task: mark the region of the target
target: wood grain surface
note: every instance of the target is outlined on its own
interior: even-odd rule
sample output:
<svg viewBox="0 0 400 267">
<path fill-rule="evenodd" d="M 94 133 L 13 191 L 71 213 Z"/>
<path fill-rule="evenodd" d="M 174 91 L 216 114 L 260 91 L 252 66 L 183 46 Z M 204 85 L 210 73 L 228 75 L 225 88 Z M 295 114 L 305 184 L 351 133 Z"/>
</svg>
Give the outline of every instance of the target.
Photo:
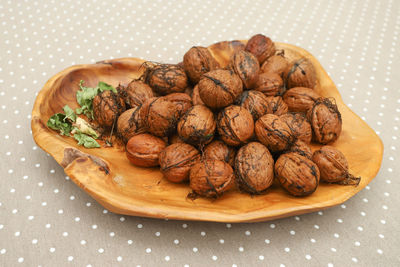
<svg viewBox="0 0 400 267">
<path fill-rule="evenodd" d="M 345 105 L 335 85 L 318 61 L 306 51 L 298 47 L 281 43 L 276 43 L 278 49 L 284 49 L 287 57 L 291 59 L 306 57 L 310 59 L 316 68 L 318 80 L 315 90 L 324 97 L 334 97 L 343 118 L 343 130 L 339 139 L 333 145 L 343 152 L 348 160 L 351 174 L 362 177 L 361 182 L 357 187 L 328 184 L 321 184 L 312 196 L 300 198 L 290 196 L 277 185 L 273 185 L 265 195 L 253 196 L 234 190 L 215 200 L 201 198 L 193 200 L 186 197 L 190 190 L 188 184 L 173 184 L 163 178 L 158 168 L 142 168 L 134 166 L 126 159 L 123 146 L 117 144 L 112 147 L 104 147 L 97 149 L 86 149 L 78 144 L 73 138 L 61 136 L 56 132 L 47 128 L 46 123 L 50 116 L 57 112 L 61 112 L 65 103 L 74 108 L 78 107 L 76 100 L 76 92 L 79 88 L 79 81 L 84 80 L 86 86 L 96 86 L 99 80 L 115 86 L 119 84 L 126 84 L 131 80 L 140 76 L 143 70 L 141 66 L 144 60 L 133 58 L 124 58 L 104 61 L 93 64 L 72 66 L 57 74 L 48 81 L 38 95 L 32 113 L 32 131 L 34 139 L 39 146 L 53 157 L 63 167 L 66 174 L 79 186 L 106 208 L 114 213 L 159 218 L 227 222 L 250 222 L 263 221 L 311 212 L 341 204 L 361 190 L 376 176 L 381 164 L 383 153 L 383 145 L 380 139 L 368 125 Z M 209 49 L 221 65 L 226 65 L 232 52 L 243 47 L 246 41 L 231 41 L 214 44 Z M 314 144 L 313 150 L 319 146 Z"/>
</svg>

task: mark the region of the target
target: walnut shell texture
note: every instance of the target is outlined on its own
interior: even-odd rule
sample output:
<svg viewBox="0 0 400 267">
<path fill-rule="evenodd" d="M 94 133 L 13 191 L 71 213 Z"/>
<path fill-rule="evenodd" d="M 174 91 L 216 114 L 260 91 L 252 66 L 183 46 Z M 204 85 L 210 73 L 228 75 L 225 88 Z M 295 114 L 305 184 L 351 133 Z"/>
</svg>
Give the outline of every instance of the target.
<svg viewBox="0 0 400 267">
<path fill-rule="evenodd" d="M 241 106 L 231 105 L 223 110 L 218 114 L 217 125 L 218 132 L 222 140 L 227 144 L 233 146 L 239 146 L 248 142 L 253 135 L 254 131 L 254 123 L 253 118 L 249 111 Z"/>
<path fill-rule="evenodd" d="M 137 166 L 146 167 L 153 167 L 158 166 L 159 162 L 159 155 L 162 150 L 166 147 L 166 143 L 162 139 L 149 134 L 139 134 L 130 138 L 126 146 L 126 155 L 129 161 L 133 164 Z"/>
<path fill-rule="evenodd" d="M 178 123 L 177 130 L 179 135 L 181 139 L 188 143 L 195 145 L 203 145 L 207 144 L 212 141 L 215 132 L 216 124 L 215 120 L 214 115 L 210 109 L 203 105 L 197 105 L 190 108 L 182 117 Z"/>
<path fill-rule="evenodd" d="M 217 160 L 225 161 L 226 162 L 232 166 L 234 165 L 235 156 L 236 152 L 234 148 L 232 147 L 227 146 L 224 142 L 219 140 L 215 140 L 206 146 L 203 153 L 204 159 Z"/>
<path fill-rule="evenodd" d="M 274 73 L 280 75 L 278 76 L 282 76 L 286 69 L 288 68 L 289 64 L 288 60 L 286 59 L 284 55 L 284 50 L 283 53 L 280 53 L 272 56 L 267 59 L 262 65 L 260 71 L 263 73 Z"/>
<path fill-rule="evenodd" d="M 218 70 L 211 71 L 203 75 L 198 84 L 199 92 L 202 101 L 209 107 L 213 109 L 217 109 L 222 108 L 228 106 L 233 103 L 242 92 L 243 88 L 242 82 L 238 75 L 231 70 L 218 69 Z"/>
<path fill-rule="evenodd" d="M 93 102 L 93 114 L 94 118 L 100 126 L 107 127 L 112 127 L 121 113 L 125 111 L 126 106 L 124 101 L 119 95 L 115 93 L 110 90 L 107 90 L 100 93 L 94 97 Z"/>
<path fill-rule="evenodd" d="M 143 121 L 147 131 L 155 135 L 160 137 L 164 137 L 169 135 L 175 132 L 177 123 L 179 119 L 179 113 L 176 108 L 175 104 L 162 97 L 153 97 L 155 98 L 148 99 L 142 106 L 140 110 L 140 117 Z"/>
<path fill-rule="evenodd" d="M 266 59 L 275 54 L 275 45 L 270 38 L 266 36 L 261 34 L 257 34 L 257 35 L 252 36 L 248 41 L 246 45 L 245 50 L 255 55 L 258 60 L 260 64 L 263 64 Z"/>
<path fill-rule="evenodd" d="M 185 114 L 190 107 L 192 107 L 192 100 L 190 96 L 188 94 L 184 93 L 174 93 L 164 96 L 164 98 L 171 102 L 175 105 L 176 110 L 178 111 L 179 117 L 180 117 Z"/>
<path fill-rule="evenodd" d="M 200 154 L 198 150 L 192 146 L 188 144 L 184 143 L 177 143 L 167 146 L 159 155 L 159 161 L 160 169 L 164 177 L 170 181 L 177 183 L 185 181 L 189 179 L 190 168 L 198 161 L 200 160 Z"/>
<path fill-rule="evenodd" d="M 149 66 L 145 74 L 145 81 L 157 94 L 162 95 L 166 95 L 171 93 L 184 92 L 188 85 L 188 79 L 184 70 L 181 66 L 172 64 L 159 64 Z"/>
<path fill-rule="evenodd" d="M 295 141 L 295 137 L 291 130 L 285 122 L 280 119 L 277 115 L 271 114 L 266 114 L 257 121 L 255 125 L 255 133 L 258 139 L 262 144 L 266 145 L 268 149 L 272 152 L 278 152 L 286 150 L 290 148 Z"/>
<path fill-rule="evenodd" d="M 271 73 L 267 72 L 269 73 L 260 73 L 258 77 L 257 81 L 253 89 L 261 92 L 265 95 L 268 96 L 275 96 L 279 94 L 282 90 L 283 86 L 283 81 L 281 77 L 277 74 L 275 73 Z"/>
<path fill-rule="evenodd" d="M 269 114 L 282 115 L 287 113 L 288 111 L 288 107 L 284 101 L 283 100 L 281 96 L 268 96 L 270 97 L 266 97 L 267 103 L 267 109 L 268 107 L 267 113 Z"/>
<path fill-rule="evenodd" d="M 319 170 L 317 165 L 309 159 L 300 155 L 296 153 L 288 153 L 286 154 L 282 154 L 278 159 L 275 164 L 275 176 L 278 180 L 283 188 L 291 194 L 295 196 L 306 196 L 312 194 L 317 188 L 319 184 L 320 174 Z"/>
<path fill-rule="evenodd" d="M 230 68 L 234 70 L 236 74 L 240 77 L 246 89 L 250 89 L 254 86 L 258 79 L 258 75 L 260 70 L 260 65 L 257 59 L 254 55 L 249 52 L 242 50 L 238 50 L 232 55 L 230 63 Z"/>
<path fill-rule="evenodd" d="M 201 99 L 199 92 L 198 85 L 196 85 L 193 90 L 192 95 L 192 101 L 193 105 L 205 105 L 205 104 Z"/>
<path fill-rule="evenodd" d="M 129 139 L 135 135 L 136 135 L 145 131 L 145 129 L 143 123 L 140 118 L 139 113 L 141 107 L 136 106 L 136 107 L 129 109 L 124 112 L 118 117 L 117 124 L 117 131 L 119 136 L 120 136 L 124 143 L 127 143 Z"/>
<path fill-rule="evenodd" d="M 314 103 L 313 107 L 309 110 L 307 114 L 307 118 L 311 125 L 313 132 L 313 138 L 318 142 L 322 144 L 326 144 L 331 143 L 335 141 L 339 138 L 342 128 L 342 121 L 341 114 L 338 109 L 336 104 L 331 99 L 325 98 L 320 98 Z"/>
<path fill-rule="evenodd" d="M 304 142 L 309 144 L 311 142 L 312 136 L 312 129 L 310 124 L 307 120 L 305 114 L 301 113 L 287 113 L 280 116 L 280 119 L 284 121 L 289 127 L 292 131 L 296 138 L 303 141 Z"/>
<path fill-rule="evenodd" d="M 283 98 L 284 101 L 288 106 L 289 111 L 294 112 L 300 112 L 307 113 L 308 110 L 311 109 L 315 102 L 315 101 L 321 97 L 317 92 L 312 89 L 304 87 L 296 87 L 289 90 L 288 90 L 284 93 Z"/>
<path fill-rule="evenodd" d="M 272 185 L 274 177 L 274 161 L 271 154 L 267 148 L 260 143 L 256 142 L 252 142 L 240 148 L 236 156 L 235 161 L 235 172 L 237 181 L 241 189 L 252 194 L 259 194 L 263 192 Z"/>
<path fill-rule="evenodd" d="M 185 54 L 183 58 L 183 66 L 190 80 L 193 84 L 197 84 L 199 81 L 202 75 L 212 70 L 219 68 L 219 64 L 218 63 L 211 54 L 207 48 L 199 46 L 194 46 L 188 50 Z"/>
<path fill-rule="evenodd" d="M 207 197 L 216 198 L 220 196 L 225 192 L 232 188 L 234 184 L 235 178 L 232 167 L 227 163 L 223 161 L 217 160 L 204 160 L 193 165 L 190 171 L 190 186 L 193 191 L 197 194 L 201 196 Z"/>
<path fill-rule="evenodd" d="M 288 152 L 292 152 L 300 154 L 300 155 L 308 158 L 311 159 L 313 154 L 311 149 L 309 145 L 306 143 L 300 140 L 298 140 L 289 148 Z"/>
<path fill-rule="evenodd" d="M 268 113 L 269 109 L 269 102 L 267 97 L 262 93 L 258 91 L 254 90 L 245 90 L 237 100 L 237 104 L 242 107 L 246 109 L 250 112 L 253 117 L 254 121 L 258 120 L 260 117 Z"/>
<path fill-rule="evenodd" d="M 117 89 L 127 105 L 132 108 L 136 106 L 139 106 L 143 104 L 145 100 L 146 100 L 155 96 L 150 86 L 140 80 L 132 80 L 125 88 L 121 86 L 120 85 Z"/>
<path fill-rule="evenodd" d="M 310 60 L 306 58 L 301 58 L 301 59 L 294 61 L 287 69 L 284 74 L 286 87 L 288 89 L 295 87 L 305 87 L 313 89 L 316 84 L 317 78 L 315 69 Z"/>
</svg>

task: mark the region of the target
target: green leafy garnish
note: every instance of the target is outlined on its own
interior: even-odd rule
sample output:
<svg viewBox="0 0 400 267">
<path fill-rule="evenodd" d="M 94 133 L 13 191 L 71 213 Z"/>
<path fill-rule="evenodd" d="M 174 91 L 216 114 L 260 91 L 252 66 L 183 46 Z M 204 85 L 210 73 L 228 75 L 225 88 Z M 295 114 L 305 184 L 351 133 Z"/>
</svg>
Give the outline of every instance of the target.
<svg viewBox="0 0 400 267">
<path fill-rule="evenodd" d="M 117 93 L 117 90 L 112 86 L 104 82 L 100 81 L 96 87 L 95 88 L 82 86 L 84 82 L 82 79 L 79 84 L 80 90 L 78 90 L 76 94 L 78 104 L 82 107 L 76 109 L 76 113 L 79 114 L 85 114 L 88 118 L 93 119 L 93 107 L 92 103 L 95 96 L 99 93 L 108 90 L 114 91 L 112 92 Z"/>
<path fill-rule="evenodd" d="M 72 129 L 72 124 L 67 120 L 66 119 L 66 115 L 61 113 L 57 113 L 52 116 L 51 116 L 47 122 L 47 126 L 52 129 L 54 130 L 58 130 L 62 136 L 63 135 L 70 136 L 70 133 Z"/>
<path fill-rule="evenodd" d="M 100 146 L 95 139 L 86 134 L 81 132 L 82 131 L 77 130 L 74 134 L 74 139 L 78 141 L 78 145 L 82 145 L 87 148 L 99 148 Z"/>
<path fill-rule="evenodd" d="M 72 133 L 74 133 L 79 130 L 80 132 L 88 135 L 96 139 L 99 137 L 98 134 L 92 127 L 88 122 L 83 119 L 79 117 L 77 117 L 76 122 L 73 124 L 74 128 L 72 131 Z"/>
<path fill-rule="evenodd" d="M 77 118 L 77 116 L 74 111 L 75 110 L 71 109 L 68 105 L 65 105 L 63 108 L 63 110 L 65 114 L 64 122 L 68 119 L 72 121 L 73 122 L 75 122 Z"/>
</svg>

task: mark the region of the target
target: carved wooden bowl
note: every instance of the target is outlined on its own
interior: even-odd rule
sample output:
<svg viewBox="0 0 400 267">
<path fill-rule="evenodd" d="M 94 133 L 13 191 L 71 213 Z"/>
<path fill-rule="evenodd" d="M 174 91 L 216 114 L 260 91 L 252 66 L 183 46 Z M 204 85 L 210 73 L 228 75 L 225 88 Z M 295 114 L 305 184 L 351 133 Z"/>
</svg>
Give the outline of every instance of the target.
<svg viewBox="0 0 400 267">
<path fill-rule="evenodd" d="M 80 187 L 107 209 L 115 213 L 128 215 L 186 220 L 229 222 L 252 222 L 269 220 L 321 210 L 342 203 L 364 188 L 376 175 L 380 167 L 383 153 L 383 145 L 380 139 L 369 126 L 346 106 L 333 82 L 316 59 L 305 50 L 292 45 L 277 43 L 277 49 L 285 49 L 285 55 L 290 58 L 308 57 L 314 65 L 318 76 L 317 92 L 323 96 L 335 98 L 343 119 L 343 130 L 339 139 L 333 145 L 343 152 L 348 160 L 351 173 L 362 177 L 360 184 L 356 187 L 321 183 L 315 193 L 307 197 L 298 198 L 291 196 L 275 184 L 265 195 L 253 196 L 237 191 L 230 192 L 215 200 L 200 198 L 193 200 L 186 197 L 190 191 L 188 184 L 173 184 L 163 178 L 158 168 L 142 168 L 131 165 L 126 158 L 123 145 L 93 149 L 86 149 L 78 144 L 73 138 L 61 136 L 56 132 L 47 128 L 46 123 L 51 115 L 61 111 L 65 104 L 77 109 L 76 94 L 80 80 L 84 80 L 86 86 L 96 86 L 99 80 L 113 85 L 126 84 L 131 80 L 140 76 L 142 72 L 141 65 L 144 61 L 136 58 L 124 58 L 104 61 L 93 64 L 72 66 L 57 74 L 48 81 L 38 95 L 32 113 L 32 128 L 33 136 L 37 144 L 63 166 L 66 174 Z M 243 48 L 246 41 L 232 41 L 213 44 L 209 49 L 222 66 L 226 65 L 233 51 Z M 319 145 L 313 145 L 314 150 Z"/>
</svg>

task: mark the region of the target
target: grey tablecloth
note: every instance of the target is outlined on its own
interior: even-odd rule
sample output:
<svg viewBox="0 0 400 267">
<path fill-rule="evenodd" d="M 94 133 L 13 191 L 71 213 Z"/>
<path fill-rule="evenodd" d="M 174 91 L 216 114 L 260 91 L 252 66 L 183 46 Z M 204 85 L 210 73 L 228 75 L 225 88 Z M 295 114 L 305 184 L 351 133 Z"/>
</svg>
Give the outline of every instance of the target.
<svg viewBox="0 0 400 267">
<path fill-rule="evenodd" d="M 0 0 L 0 160 L 0 266 L 162 266 L 389 266 L 400 265 L 399 167 L 400 65 L 400 2 L 396 0 L 368 1 L 288 1 L 129 1 L 114 0 L 22 1 Z M 305 48 L 317 57 L 335 82 L 346 103 L 378 133 L 386 146 L 381 171 L 367 188 L 342 205 L 320 212 L 262 223 L 242 224 L 229 224 L 159 220 L 115 215 L 105 210 L 66 177 L 61 167 L 48 155 L 35 145 L 30 132 L 30 113 L 37 93 L 50 77 L 70 65 L 95 62 L 104 59 L 135 56 L 161 62 L 180 62 L 185 51 L 195 44 L 205 46 L 221 40 L 246 39 L 256 33 L 264 33 L 276 41 L 291 43 Z"/>
</svg>

